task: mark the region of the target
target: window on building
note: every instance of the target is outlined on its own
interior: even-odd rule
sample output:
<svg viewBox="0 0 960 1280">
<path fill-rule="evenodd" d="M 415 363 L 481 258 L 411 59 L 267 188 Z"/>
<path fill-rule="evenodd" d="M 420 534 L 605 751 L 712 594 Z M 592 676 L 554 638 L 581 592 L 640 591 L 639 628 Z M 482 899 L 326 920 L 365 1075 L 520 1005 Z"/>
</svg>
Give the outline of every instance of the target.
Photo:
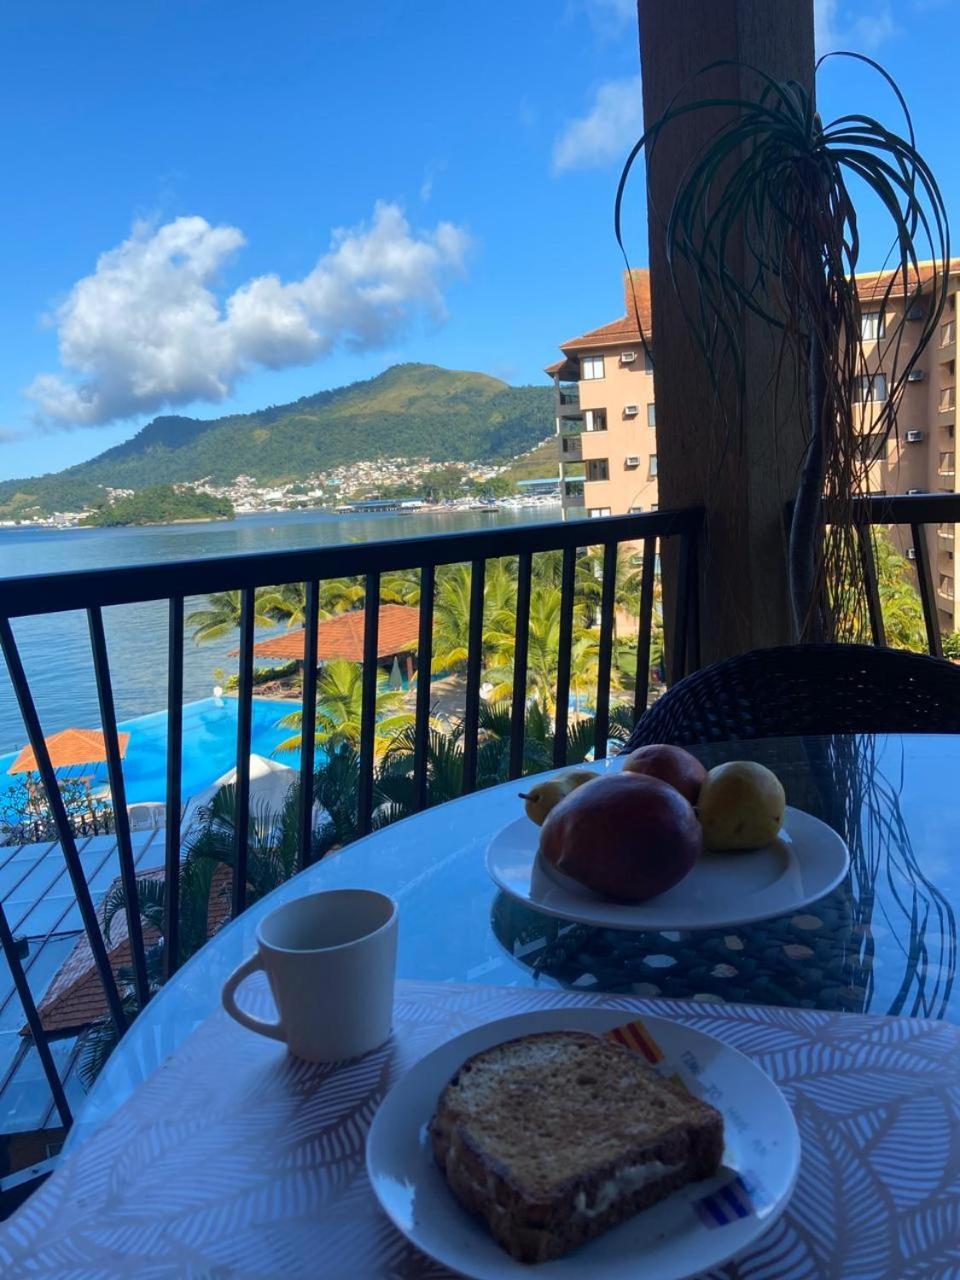
<svg viewBox="0 0 960 1280">
<path fill-rule="evenodd" d="M 628 514 L 641 514 L 643 511 L 643 507 L 640 505 L 636 505 L 628 507 Z"/>
<path fill-rule="evenodd" d="M 604 359 L 601 355 L 594 357 L 583 357 L 581 360 L 581 380 L 596 380 L 604 378 Z"/>
<path fill-rule="evenodd" d="M 855 400 L 861 403 L 877 403 L 884 402 L 887 398 L 887 386 L 885 374 L 879 373 L 863 376 L 857 379 L 854 390 Z"/>
<path fill-rule="evenodd" d="M 954 409 L 955 405 L 955 387 L 946 387 L 941 389 L 939 397 L 939 405 L 940 411 L 945 411 Z"/>
<path fill-rule="evenodd" d="M 656 477 L 658 473 L 658 462 L 657 455 L 651 455 L 649 462 L 649 473 L 650 477 Z"/>
<path fill-rule="evenodd" d="M 594 482 L 605 481 L 609 479 L 609 467 L 607 459 L 592 459 L 587 461 L 586 466 L 586 477 L 588 481 Z"/>
<path fill-rule="evenodd" d="M 609 517 L 611 514 L 611 507 L 601 507 L 597 508 L 591 508 L 587 509 L 588 518 L 598 518 Z"/>
<path fill-rule="evenodd" d="M 607 419 L 606 410 L 602 409 L 596 409 L 594 410 L 587 410 L 585 415 L 587 431 L 607 431 Z"/>
<path fill-rule="evenodd" d="M 656 424 L 655 404 L 652 402 L 647 405 L 647 421 L 649 427 L 654 428 Z"/>
<path fill-rule="evenodd" d="M 649 348 L 645 346 L 643 349 L 643 362 L 644 372 L 652 374 L 653 372 L 653 364 L 652 353 Z"/>
<path fill-rule="evenodd" d="M 650 512 L 655 512 L 659 510 L 658 504 L 652 504 L 650 508 Z"/>
<path fill-rule="evenodd" d="M 874 432 L 862 435 L 859 441 L 861 456 L 864 461 L 870 463 L 886 459 L 888 452 L 886 433 L 880 432 Z"/>
<path fill-rule="evenodd" d="M 885 317 L 881 311 L 872 311 L 861 314 L 861 336 L 864 341 L 874 341 L 885 336 Z"/>
</svg>

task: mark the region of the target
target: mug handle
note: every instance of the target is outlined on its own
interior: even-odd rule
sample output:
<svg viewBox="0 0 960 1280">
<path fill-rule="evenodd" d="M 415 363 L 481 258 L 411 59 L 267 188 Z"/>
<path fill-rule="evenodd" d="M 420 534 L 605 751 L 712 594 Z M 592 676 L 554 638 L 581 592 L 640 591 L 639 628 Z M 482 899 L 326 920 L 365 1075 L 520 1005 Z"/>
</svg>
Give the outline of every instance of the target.
<svg viewBox="0 0 960 1280">
<path fill-rule="evenodd" d="M 240 964 L 226 981 L 222 990 L 222 1004 L 227 1013 L 243 1026 L 253 1031 L 276 1040 L 286 1041 L 282 1021 L 269 1022 L 251 1015 L 238 1006 L 235 999 L 235 993 L 242 982 L 254 972 L 264 968 L 262 958 L 259 951 Z"/>
</svg>

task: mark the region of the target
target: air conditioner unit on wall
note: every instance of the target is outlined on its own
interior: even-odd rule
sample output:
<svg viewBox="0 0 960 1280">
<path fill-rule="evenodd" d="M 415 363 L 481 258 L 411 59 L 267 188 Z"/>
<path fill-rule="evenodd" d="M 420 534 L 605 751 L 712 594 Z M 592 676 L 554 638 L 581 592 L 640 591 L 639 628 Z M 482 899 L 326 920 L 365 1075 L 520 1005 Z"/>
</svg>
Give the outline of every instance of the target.
<svg viewBox="0 0 960 1280">
<path fill-rule="evenodd" d="M 623 413 L 625 417 L 633 417 L 639 415 L 639 405 L 635 404 L 629 404 L 624 406 Z"/>
<path fill-rule="evenodd" d="M 911 429 L 906 431 L 904 439 L 908 443 L 915 443 L 922 442 L 924 438 L 924 431 L 921 429 Z"/>
<path fill-rule="evenodd" d="M 923 488 L 909 488 L 906 492 L 908 496 L 920 495 L 926 492 Z"/>
<path fill-rule="evenodd" d="M 916 552 L 914 547 L 908 547 L 905 552 L 906 558 L 909 561 L 916 561 Z"/>
<path fill-rule="evenodd" d="M 625 467 L 630 468 L 635 468 L 639 466 L 640 460 L 638 455 L 630 455 L 625 458 Z"/>
<path fill-rule="evenodd" d="M 635 351 L 623 351 L 620 356 L 620 363 L 623 365 L 634 363 L 637 359 L 637 355 Z"/>
<path fill-rule="evenodd" d="M 921 369 L 912 369 L 907 376 L 907 382 L 914 383 L 922 382 L 925 377 L 925 372 Z"/>
</svg>

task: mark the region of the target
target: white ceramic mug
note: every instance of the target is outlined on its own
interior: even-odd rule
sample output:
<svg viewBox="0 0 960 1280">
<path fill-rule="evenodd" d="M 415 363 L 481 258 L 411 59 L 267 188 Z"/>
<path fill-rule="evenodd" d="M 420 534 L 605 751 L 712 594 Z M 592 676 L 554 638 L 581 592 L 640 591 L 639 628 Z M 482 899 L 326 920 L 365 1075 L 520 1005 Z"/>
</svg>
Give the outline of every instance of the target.
<svg viewBox="0 0 960 1280">
<path fill-rule="evenodd" d="M 258 951 L 235 970 L 223 987 L 222 998 L 225 1010 L 246 1028 L 286 1043 L 292 1054 L 312 1062 L 328 1062 L 358 1057 L 384 1044 L 391 1030 L 399 911 L 394 899 L 370 889 L 338 889 L 308 895 L 280 906 L 262 920 L 256 930 Z M 237 1005 L 234 994 L 246 977 L 260 968 L 266 972 L 280 1018 L 273 1023 L 250 1015 Z"/>
</svg>

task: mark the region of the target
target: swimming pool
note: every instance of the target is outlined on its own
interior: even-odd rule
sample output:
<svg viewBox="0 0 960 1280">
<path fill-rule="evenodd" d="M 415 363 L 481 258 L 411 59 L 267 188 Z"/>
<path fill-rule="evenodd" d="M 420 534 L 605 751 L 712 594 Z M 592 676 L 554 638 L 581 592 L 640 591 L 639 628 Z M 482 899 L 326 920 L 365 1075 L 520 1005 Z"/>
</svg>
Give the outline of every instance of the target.
<svg viewBox="0 0 960 1280">
<path fill-rule="evenodd" d="M 236 764 L 238 699 L 209 697 L 183 706 L 182 795 L 184 800 L 198 793 Z M 123 765 L 127 803 L 165 800 L 167 711 L 160 712 L 121 722 L 118 727 L 131 735 Z M 278 725 L 280 718 L 296 709 L 297 704 L 262 698 L 253 698 L 251 751 L 269 758 L 277 746 L 295 731 Z M 0 757 L 0 794 L 15 785 L 18 777 L 7 774 L 18 753 L 9 753 Z M 93 771 L 94 784 L 107 783 L 107 770 L 104 762 Z M 291 753 L 278 758 L 296 768 L 300 756 Z"/>
</svg>

